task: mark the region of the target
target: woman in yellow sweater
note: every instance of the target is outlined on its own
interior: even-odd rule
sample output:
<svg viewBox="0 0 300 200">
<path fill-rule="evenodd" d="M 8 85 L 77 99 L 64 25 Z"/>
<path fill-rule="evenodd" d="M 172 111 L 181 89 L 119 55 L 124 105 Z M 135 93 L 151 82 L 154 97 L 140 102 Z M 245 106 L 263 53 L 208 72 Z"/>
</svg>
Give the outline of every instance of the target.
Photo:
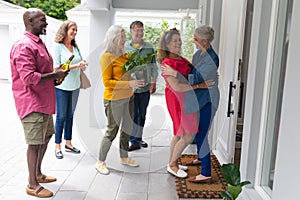
<svg viewBox="0 0 300 200">
<path fill-rule="evenodd" d="M 104 102 L 105 112 L 107 119 L 107 128 L 100 147 L 99 158 L 96 164 L 96 168 L 98 172 L 104 175 L 110 174 L 105 162 L 109 149 L 119 130 L 121 127 L 119 144 L 120 152 L 120 163 L 126 165 L 136 167 L 140 165 L 135 161 L 128 158 L 128 151 L 130 134 L 132 130 L 133 120 L 132 121 L 133 107 L 133 88 L 144 87 L 144 81 L 135 80 L 131 78 L 130 74 L 123 71 L 123 65 L 128 61 L 128 56 L 124 50 L 124 45 L 126 41 L 125 31 L 121 26 L 113 25 L 107 30 L 104 42 L 104 52 L 101 57 L 100 61 L 102 73 L 102 79 L 104 86 Z"/>
</svg>

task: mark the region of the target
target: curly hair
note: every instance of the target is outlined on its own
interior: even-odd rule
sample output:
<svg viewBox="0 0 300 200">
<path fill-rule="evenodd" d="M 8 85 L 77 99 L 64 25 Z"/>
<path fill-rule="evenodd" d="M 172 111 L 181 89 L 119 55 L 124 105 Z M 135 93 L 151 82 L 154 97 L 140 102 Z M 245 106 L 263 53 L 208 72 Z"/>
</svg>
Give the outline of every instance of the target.
<svg viewBox="0 0 300 200">
<path fill-rule="evenodd" d="M 111 25 L 113 26 L 110 26 L 106 33 L 104 41 L 104 45 L 103 50 L 105 52 L 111 52 L 111 53 L 116 55 L 119 56 L 124 54 L 125 50 L 119 48 L 119 44 L 121 40 L 122 34 L 122 32 L 126 32 L 125 31 L 121 26 L 115 25 Z"/>
<path fill-rule="evenodd" d="M 76 26 L 77 29 L 77 25 L 74 21 L 66 20 L 68 21 L 64 21 L 59 28 L 56 34 L 55 38 L 55 42 L 59 43 L 63 43 L 64 39 L 67 37 L 67 33 L 70 27 L 72 26 Z M 75 38 L 71 41 L 71 45 L 77 48 L 78 48 L 77 44 L 76 43 Z"/>
<path fill-rule="evenodd" d="M 161 65 L 161 62 L 165 59 L 163 58 L 169 57 L 170 51 L 168 49 L 167 44 L 169 44 L 173 35 L 179 35 L 180 37 L 180 31 L 175 28 L 173 28 L 163 33 L 160 39 L 158 46 L 157 56 L 157 60 Z"/>
</svg>

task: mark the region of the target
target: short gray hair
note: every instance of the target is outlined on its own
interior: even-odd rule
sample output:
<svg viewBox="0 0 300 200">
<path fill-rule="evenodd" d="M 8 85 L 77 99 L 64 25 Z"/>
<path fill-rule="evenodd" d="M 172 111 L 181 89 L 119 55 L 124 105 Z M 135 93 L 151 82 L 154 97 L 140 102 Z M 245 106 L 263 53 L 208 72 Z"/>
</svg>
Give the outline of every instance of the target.
<svg viewBox="0 0 300 200">
<path fill-rule="evenodd" d="M 214 29 L 212 27 L 205 25 L 200 27 L 199 27 L 195 29 L 195 34 L 201 37 L 201 39 L 206 39 L 210 42 L 212 42 L 214 38 Z"/>
</svg>

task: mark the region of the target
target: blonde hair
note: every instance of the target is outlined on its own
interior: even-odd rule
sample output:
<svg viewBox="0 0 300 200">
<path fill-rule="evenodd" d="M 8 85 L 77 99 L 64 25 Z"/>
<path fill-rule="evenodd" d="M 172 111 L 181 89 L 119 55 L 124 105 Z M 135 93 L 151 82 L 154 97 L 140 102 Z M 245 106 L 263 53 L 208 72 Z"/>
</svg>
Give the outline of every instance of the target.
<svg viewBox="0 0 300 200">
<path fill-rule="evenodd" d="M 200 27 L 199 27 L 195 29 L 195 34 L 199 36 L 200 37 L 202 38 L 200 39 L 205 39 L 209 41 L 211 43 L 213 41 L 214 37 L 214 29 L 212 27 L 205 25 Z"/>
</svg>

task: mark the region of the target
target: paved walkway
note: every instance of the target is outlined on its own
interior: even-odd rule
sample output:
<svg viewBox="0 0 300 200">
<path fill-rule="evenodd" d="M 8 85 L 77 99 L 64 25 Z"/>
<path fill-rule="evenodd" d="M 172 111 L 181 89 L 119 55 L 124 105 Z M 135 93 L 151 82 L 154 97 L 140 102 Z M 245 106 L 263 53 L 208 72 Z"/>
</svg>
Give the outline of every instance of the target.
<svg viewBox="0 0 300 200">
<path fill-rule="evenodd" d="M 172 136 L 172 128 L 168 114 L 166 110 L 164 96 L 162 95 L 153 95 L 150 102 L 145 129 L 145 140 L 149 143 L 149 147 L 134 152 L 130 152 L 128 156 L 132 157 L 140 163 L 140 167 L 136 168 L 122 166 L 119 162 L 118 143 L 118 137 L 114 142 L 112 147 L 108 155 L 107 164 L 111 171 L 110 175 L 104 176 L 98 173 L 95 169 L 95 165 L 99 147 L 104 129 L 85 127 L 84 128 L 80 120 L 85 121 L 81 117 L 81 112 L 76 113 L 73 140 L 73 145 L 81 149 L 81 154 L 64 153 L 64 158 L 60 160 L 56 159 L 54 155 L 54 136 L 50 142 L 44 160 L 42 171 L 46 174 L 57 177 L 57 181 L 53 183 L 41 184 L 54 192 L 53 200 L 126 200 L 174 200 L 178 199 L 175 189 L 174 177 L 166 172 L 166 165 L 168 160 L 170 139 Z M 11 200 L 22 200 L 39 199 L 27 195 L 25 189 L 28 177 L 26 159 L 26 151 L 27 147 L 25 143 L 22 127 L 15 110 L 11 89 L 11 84 L 6 81 L 0 80 L 0 109 L 1 113 L 0 120 L 0 199 Z M 192 146 L 185 152 L 193 153 L 194 147 Z M 79 107 L 79 111 L 84 109 Z"/>
</svg>

